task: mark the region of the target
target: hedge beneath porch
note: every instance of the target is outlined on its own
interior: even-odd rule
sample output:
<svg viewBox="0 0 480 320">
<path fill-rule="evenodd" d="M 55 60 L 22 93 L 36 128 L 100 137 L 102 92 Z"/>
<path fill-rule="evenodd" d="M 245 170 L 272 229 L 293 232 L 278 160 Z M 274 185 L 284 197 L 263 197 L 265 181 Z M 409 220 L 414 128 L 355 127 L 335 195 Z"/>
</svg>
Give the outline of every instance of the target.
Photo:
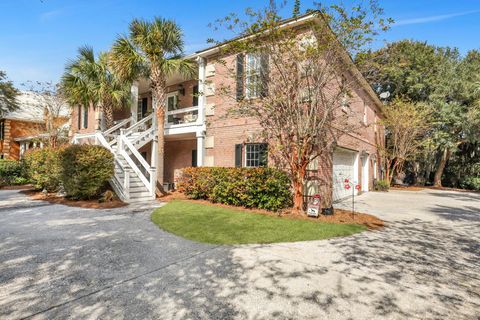
<svg viewBox="0 0 480 320">
<path fill-rule="evenodd" d="M 237 168 L 215 167 L 197 167 L 183 169 L 177 181 L 177 189 L 191 199 L 204 199 L 216 203 L 275 211 L 292 206 L 291 182 L 288 176 L 285 172 L 272 168 Z"/>
</svg>

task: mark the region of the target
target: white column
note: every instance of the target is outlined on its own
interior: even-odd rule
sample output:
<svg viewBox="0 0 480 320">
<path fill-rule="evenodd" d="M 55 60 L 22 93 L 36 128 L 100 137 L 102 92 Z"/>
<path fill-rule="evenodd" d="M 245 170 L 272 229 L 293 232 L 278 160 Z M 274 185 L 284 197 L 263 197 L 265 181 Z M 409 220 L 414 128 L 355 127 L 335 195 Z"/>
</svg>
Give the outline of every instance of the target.
<svg viewBox="0 0 480 320">
<path fill-rule="evenodd" d="M 197 166 L 200 167 L 204 166 L 205 150 L 205 132 L 203 131 L 198 131 L 196 135 L 197 141 Z"/>
<path fill-rule="evenodd" d="M 198 118 L 197 120 L 199 124 L 204 124 L 205 122 L 205 116 L 206 98 L 205 94 L 206 86 L 206 59 L 198 56 L 197 61 L 199 70 L 198 72 L 199 76 L 198 89 L 199 93 L 198 102 Z"/>
<path fill-rule="evenodd" d="M 24 142 L 20 142 L 20 158 L 22 158 L 25 151 L 25 144 Z"/>
<path fill-rule="evenodd" d="M 132 98 L 131 107 L 131 116 L 133 120 L 134 123 L 137 122 L 138 103 L 139 95 L 138 82 L 134 82 L 132 85 L 131 90 L 131 100 Z"/>
</svg>

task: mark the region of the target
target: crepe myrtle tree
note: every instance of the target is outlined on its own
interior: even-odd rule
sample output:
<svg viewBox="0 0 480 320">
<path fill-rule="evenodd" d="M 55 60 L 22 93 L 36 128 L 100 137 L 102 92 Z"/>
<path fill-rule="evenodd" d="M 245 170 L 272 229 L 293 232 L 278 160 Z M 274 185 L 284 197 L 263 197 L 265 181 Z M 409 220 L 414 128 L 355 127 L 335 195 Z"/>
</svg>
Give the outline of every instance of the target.
<svg viewBox="0 0 480 320">
<path fill-rule="evenodd" d="M 359 5 L 348 11 L 340 6 L 323 7 L 319 5 L 318 10 L 310 12 L 316 16 L 315 20 L 300 27 L 285 27 L 275 2 L 271 2 L 270 6 L 260 11 L 246 10 L 247 20 L 242 20 L 235 13 L 213 23 L 214 29 L 224 28 L 234 33 L 237 40 L 226 42 L 210 40 L 218 43 L 220 50 L 218 62 L 222 67 L 218 70 L 235 79 L 235 85 L 222 84 L 215 92 L 234 103 L 228 114 L 251 117 L 263 127 L 261 139 L 269 143 L 269 156 L 277 166 L 287 169 L 291 177 L 295 210 L 301 210 L 303 206 L 303 197 L 306 174 L 309 164 L 319 158 L 321 163 L 331 163 L 331 157 L 334 147 L 342 136 L 356 132 L 363 126 L 362 117 L 351 106 L 356 98 L 353 93 L 364 86 L 349 55 L 359 51 L 369 43 L 374 33 L 372 18 L 377 18 L 381 11 L 373 1 L 367 8 Z M 331 190 L 328 186 L 321 189 L 323 205 L 328 207 L 332 205 Z M 236 54 L 236 64 L 228 59 Z M 298 16 L 298 2 L 294 13 Z M 381 19 L 380 24 L 385 27 L 385 21 Z M 331 168 L 322 168 L 330 173 Z"/>
<path fill-rule="evenodd" d="M 385 127 L 386 137 L 386 144 L 382 141 L 377 141 L 377 147 L 379 151 L 379 155 L 385 167 L 385 178 L 390 184 L 394 176 L 402 172 L 406 161 L 412 160 L 424 151 L 427 146 L 424 143 L 424 138 L 430 127 L 429 119 L 431 112 L 427 106 L 420 103 L 415 103 L 401 98 L 397 98 L 387 105 L 384 111 L 384 118 L 380 123 Z"/>
<path fill-rule="evenodd" d="M 143 77 L 149 79 L 158 121 L 158 136 L 157 179 L 159 183 L 157 188 L 161 189 L 163 184 L 164 140 L 164 132 L 167 86 L 167 78 L 177 73 L 189 78 L 195 71 L 195 65 L 191 61 L 183 59 L 184 40 L 182 31 L 178 24 L 171 20 L 156 17 L 151 21 L 136 19 L 132 20 L 129 26 L 129 34 L 118 38 L 113 45 L 111 52 L 111 66 L 122 78 L 133 81 Z"/>
<path fill-rule="evenodd" d="M 20 85 L 26 89 L 26 90 L 36 95 L 36 102 L 43 110 L 43 117 L 45 125 L 37 125 L 34 130 L 36 134 L 42 134 L 47 137 L 42 140 L 49 146 L 54 148 L 61 144 L 66 142 L 68 138 L 68 106 L 64 95 L 61 89 L 60 85 L 50 82 L 32 81 L 28 81 Z"/>
</svg>

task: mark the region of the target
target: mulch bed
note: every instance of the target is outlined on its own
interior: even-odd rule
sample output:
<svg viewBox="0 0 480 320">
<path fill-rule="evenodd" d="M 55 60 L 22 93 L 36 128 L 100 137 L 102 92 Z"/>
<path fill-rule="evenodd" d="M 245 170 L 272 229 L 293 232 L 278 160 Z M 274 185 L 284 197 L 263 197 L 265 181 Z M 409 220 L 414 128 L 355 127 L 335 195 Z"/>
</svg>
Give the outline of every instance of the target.
<svg viewBox="0 0 480 320">
<path fill-rule="evenodd" d="M 435 190 L 451 191 L 464 192 L 469 192 L 480 193 L 480 191 L 470 190 L 455 188 L 443 187 L 423 186 L 408 186 L 396 185 L 390 188 L 392 190 L 413 191 L 420 191 L 428 189 Z"/>
<path fill-rule="evenodd" d="M 9 186 L 2 186 L 1 185 L 0 190 L 18 190 L 31 189 L 32 186 L 30 185 L 13 185 Z"/>
<path fill-rule="evenodd" d="M 304 212 L 298 212 L 291 209 L 287 209 L 277 212 L 259 209 L 253 209 L 216 203 L 205 200 L 193 200 L 186 197 L 185 194 L 178 192 L 172 192 L 160 198 L 161 201 L 168 202 L 174 200 L 183 200 L 188 201 L 232 209 L 252 213 L 262 214 L 271 216 L 275 216 L 290 219 L 298 219 L 316 222 L 338 223 L 343 224 L 357 224 L 364 225 L 371 230 L 384 228 L 385 224 L 384 221 L 372 215 L 356 212 L 353 216 L 351 211 L 340 209 L 334 209 L 334 215 L 321 215 L 317 218 L 308 217 Z"/>
<path fill-rule="evenodd" d="M 128 204 L 116 199 L 108 202 L 100 202 L 97 200 L 73 200 L 62 197 L 52 193 L 46 194 L 42 192 L 31 189 L 28 189 L 21 192 L 27 195 L 34 200 L 39 200 L 46 201 L 53 204 L 60 204 L 72 207 L 77 207 L 95 209 L 109 209 L 123 207 Z"/>
</svg>

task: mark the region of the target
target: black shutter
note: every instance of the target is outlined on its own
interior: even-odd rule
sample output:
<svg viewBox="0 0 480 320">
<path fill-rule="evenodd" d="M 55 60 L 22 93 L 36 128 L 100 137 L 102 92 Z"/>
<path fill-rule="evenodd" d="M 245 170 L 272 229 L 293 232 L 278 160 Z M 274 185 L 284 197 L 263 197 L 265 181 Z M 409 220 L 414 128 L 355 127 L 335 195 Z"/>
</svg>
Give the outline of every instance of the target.
<svg viewBox="0 0 480 320">
<path fill-rule="evenodd" d="M 192 150 L 192 167 L 197 167 L 197 150 L 195 149 L 196 150 Z"/>
<path fill-rule="evenodd" d="M 193 97 L 192 106 L 198 106 L 199 97 L 198 96 L 199 91 L 198 90 L 198 85 L 194 85 L 196 86 L 193 86 Z"/>
<path fill-rule="evenodd" d="M 242 167 L 242 153 L 243 145 L 241 144 L 236 144 L 235 147 L 235 167 Z"/>
<path fill-rule="evenodd" d="M 82 120 L 81 122 L 83 114 L 82 113 L 82 106 L 79 105 L 78 108 L 78 128 L 79 130 L 82 129 Z"/>
<path fill-rule="evenodd" d="M 262 54 L 261 59 L 261 68 L 260 72 L 261 78 L 261 91 L 260 93 L 261 97 L 266 97 L 268 94 L 268 90 L 269 70 L 269 58 L 267 54 Z"/>
<path fill-rule="evenodd" d="M 244 54 L 238 54 L 236 58 L 236 96 L 238 102 L 244 98 Z"/>
<path fill-rule="evenodd" d="M 261 143 L 259 147 L 259 166 L 262 167 L 266 167 L 268 164 L 268 144 L 266 143 Z"/>
<path fill-rule="evenodd" d="M 84 107 L 84 113 L 83 118 L 84 116 L 83 122 L 83 126 L 84 128 L 88 128 L 88 119 L 89 107 L 85 106 Z"/>
<path fill-rule="evenodd" d="M 141 114 L 142 120 L 145 117 L 148 111 L 148 98 L 143 98 L 142 101 L 142 105 Z"/>
</svg>

